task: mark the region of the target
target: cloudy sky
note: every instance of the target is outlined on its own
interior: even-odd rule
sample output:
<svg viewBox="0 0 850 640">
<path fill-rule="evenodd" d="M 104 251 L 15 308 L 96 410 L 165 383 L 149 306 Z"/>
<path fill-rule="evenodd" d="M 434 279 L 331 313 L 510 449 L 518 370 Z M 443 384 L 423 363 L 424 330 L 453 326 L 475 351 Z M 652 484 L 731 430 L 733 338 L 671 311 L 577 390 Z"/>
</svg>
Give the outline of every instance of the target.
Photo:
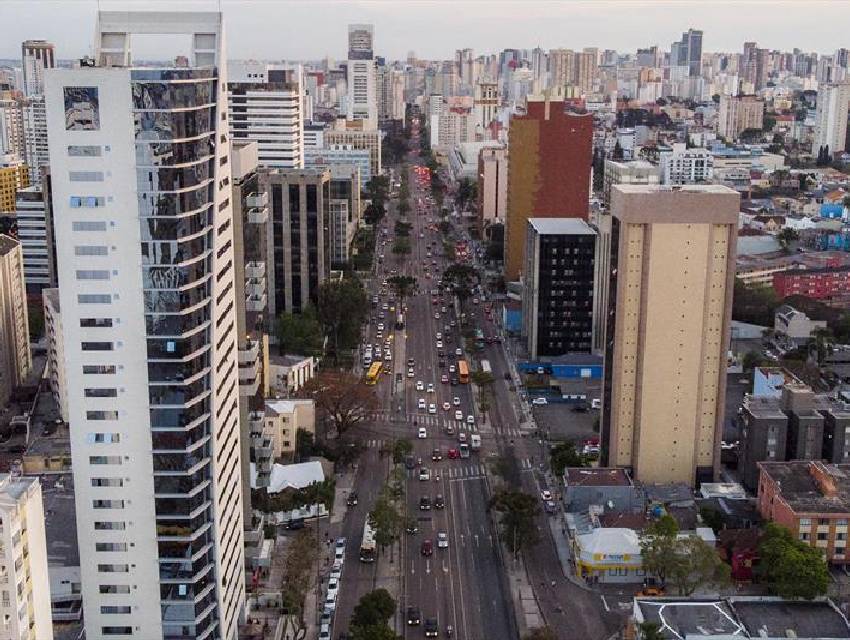
<svg viewBox="0 0 850 640">
<path fill-rule="evenodd" d="M 689 27 L 704 29 L 704 51 L 740 51 L 743 40 L 756 40 L 760 46 L 788 50 L 794 47 L 831 54 L 837 47 L 850 46 L 850 2 L 843 0 L 519 0 L 351 0 L 345 1 L 315 0 L 99 0 L 101 9 L 215 10 L 220 5 L 226 17 L 229 58 L 288 59 L 318 59 L 327 55 L 341 59 L 345 54 L 348 22 L 365 22 L 375 24 L 376 53 L 391 59 L 404 58 L 411 49 L 421 58 L 452 59 L 455 48 L 472 47 L 477 52 L 493 52 L 506 48 L 595 46 L 633 52 L 639 46 L 658 44 L 665 49 Z M 59 58 L 75 58 L 89 53 L 98 0 L 0 0 L 0 58 L 20 57 L 20 42 L 25 38 L 46 39 L 56 44 Z M 138 50 L 137 55 L 151 55 L 157 52 Z"/>
</svg>

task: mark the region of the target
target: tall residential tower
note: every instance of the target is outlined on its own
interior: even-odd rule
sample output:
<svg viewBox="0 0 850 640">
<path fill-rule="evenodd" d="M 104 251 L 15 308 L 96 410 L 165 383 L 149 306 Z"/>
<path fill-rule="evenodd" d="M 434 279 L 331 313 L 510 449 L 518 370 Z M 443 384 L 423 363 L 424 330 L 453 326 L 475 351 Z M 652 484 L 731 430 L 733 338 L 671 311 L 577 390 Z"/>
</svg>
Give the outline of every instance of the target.
<svg viewBox="0 0 850 640">
<path fill-rule="evenodd" d="M 99 12 L 94 66 L 47 71 L 46 90 L 65 369 L 80 552 L 86 634 L 89 639 L 235 639 L 245 600 L 239 432 L 237 342 L 224 31 L 220 12 Z M 187 65 L 135 67 L 130 43 L 151 34 L 188 35 Z"/>
</svg>

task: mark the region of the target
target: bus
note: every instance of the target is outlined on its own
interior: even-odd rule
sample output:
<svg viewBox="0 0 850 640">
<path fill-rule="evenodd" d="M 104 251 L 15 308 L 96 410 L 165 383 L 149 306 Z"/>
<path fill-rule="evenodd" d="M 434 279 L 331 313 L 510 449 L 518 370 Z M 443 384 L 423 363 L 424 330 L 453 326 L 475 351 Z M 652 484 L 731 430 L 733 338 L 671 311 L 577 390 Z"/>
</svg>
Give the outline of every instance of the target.
<svg viewBox="0 0 850 640">
<path fill-rule="evenodd" d="M 370 563 L 375 561 L 376 557 L 376 552 L 375 531 L 369 523 L 369 517 L 368 514 L 364 525 L 362 541 L 360 547 L 359 558 L 361 562 L 366 562 Z"/>
<path fill-rule="evenodd" d="M 481 371 L 487 374 L 491 374 L 492 376 L 492 370 L 490 364 L 488 360 L 481 360 L 480 365 L 480 367 Z"/>
<path fill-rule="evenodd" d="M 404 317 L 403 312 L 399 311 L 396 318 L 395 329 L 398 330 L 403 330 L 404 328 Z"/>
<path fill-rule="evenodd" d="M 468 366 L 466 361 L 461 359 L 458 363 L 457 369 L 458 373 L 459 382 L 466 385 L 469 381 L 469 371 Z"/>
<path fill-rule="evenodd" d="M 374 361 L 371 365 L 366 375 L 366 384 L 373 385 L 377 384 L 378 379 L 381 372 L 382 366 L 381 361 Z"/>
</svg>

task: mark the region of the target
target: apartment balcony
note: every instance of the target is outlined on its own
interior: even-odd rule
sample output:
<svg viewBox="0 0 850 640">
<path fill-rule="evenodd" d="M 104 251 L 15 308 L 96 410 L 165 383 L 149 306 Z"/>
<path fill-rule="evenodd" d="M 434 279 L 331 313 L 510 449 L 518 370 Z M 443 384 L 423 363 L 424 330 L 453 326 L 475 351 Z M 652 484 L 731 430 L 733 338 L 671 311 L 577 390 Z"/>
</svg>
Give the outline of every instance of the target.
<svg viewBox="0 0 850 640">
<path fill-rule="evenodd" d="M 264 420 L 265 416 L 263 411 L 256 411 L 249 414 L 249 429 L 252 434 L 256 433 L 258 435 L 262 434 L 264 427 Z"/>
<path fill-rule="evenodd" d="M 264 436 L 253 439 L 252 446 L 254 450 L 255 456 L 258 461 L 268 458 L 270 459 L 273 454 L 273 444 L 271 438 Z"/>
<path fill-rule="evenodd" d="M 239 367 L 258 362 L 260 347 L 260 342 L 257 340 L 250 340 L 243 349 L 239 349 L 238 356 Z"/>
<path fill-rule="evenodd" d="M 249 194 L 246 198 L 246 203 L 247 207 L 252 208 L 260 208 L 268 206 L 268 196 L 267 192 L 255 193 L 257 192 Z"/>
<path fill-rule="evenodd" d="M 265 278 L 266 272 L 266 263 L 263 261 L 249 261 L 245 266 L 245 277 L 249 279 L 258 278 Z"/>
<path fill-rule="evenodd" d="M 246 296 L 246 310 L 252 312 L 261 312 L 265 311 L 267 304 L 267 296 L 264 294 L 260 296 Z"/>
<path fill-rule="evenodd" d="M 260 297 L 265 296 L 267 290 L 265 277 L 261 277 L 257 278 L 246 278 L 245 289 L 247 297 Z"/>
<path fill-rule="evenodd" d="M 256 488 L 266 488 L 270 486 L 271 474 L 270 468 L 269 470 L 262 469 L 257 465 L 256 471 L 257 475 L 255 480 Z"/>
<path fill-rule="evenodd" d="M 250 208 L 247 212 L 247 222 L 251 224 L 264 224 L 268 222 L 268 207 L 264 207 L 260 208 Z"/>
<path fill-rule="evenodd" d="M 258 376 L 251 379 L 245 380 L 240 380 L 240 395 L 244 397 L 255 397 L 259 390 L 260 379 Z"/>
</svg>

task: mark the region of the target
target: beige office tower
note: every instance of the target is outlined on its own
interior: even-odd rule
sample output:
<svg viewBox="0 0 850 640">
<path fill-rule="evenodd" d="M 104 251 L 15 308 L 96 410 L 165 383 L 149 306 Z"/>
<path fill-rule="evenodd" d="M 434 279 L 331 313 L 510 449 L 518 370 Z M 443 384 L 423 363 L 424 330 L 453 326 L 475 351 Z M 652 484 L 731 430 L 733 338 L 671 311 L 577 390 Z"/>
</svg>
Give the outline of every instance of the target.
<svg viewBox="0 0 850 640">
<path fill-rule="evenodd" d="M 611 279 L 605 366 L 604 409 L 602 419 L 605 456 L 609 466 L 630 468 L 636 479 L 648 483 L 682 482 L 691 485 L 712 480 L 719 463 L 719 451 L 723 420 L 727 349 L 729 342 L 739 199 L 737 192 L 720 185 L 669 187 L 645 185 L 617 185 L 612 188 L 612 232 Z"/>
</svg>

